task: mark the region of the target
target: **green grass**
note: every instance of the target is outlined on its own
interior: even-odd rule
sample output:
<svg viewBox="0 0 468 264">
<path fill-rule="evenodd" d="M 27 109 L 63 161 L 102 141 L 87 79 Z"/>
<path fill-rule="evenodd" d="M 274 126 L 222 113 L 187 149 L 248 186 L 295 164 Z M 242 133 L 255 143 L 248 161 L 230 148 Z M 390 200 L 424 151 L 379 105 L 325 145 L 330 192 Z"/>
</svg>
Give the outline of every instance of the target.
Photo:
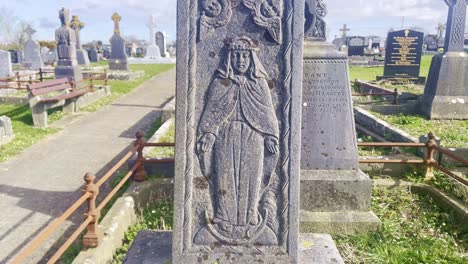
<svg viewBox="0 0 468 264">
<path fill-rule="evenodd" d="M 11 118 L 15 137 L 11 142 L 0 146 L 0 162 L 5 161 L 9 158 L 16 155 L 28 147 L 36 143 L 50 135 L 59 131 L 61 129 L 55 128 L 39 129 L 33 127 L 32 114 L 29 105 L 0 105 L 0 116 L 5 115 Z M 130 70 L 141 70 L 145 71 L 145 76 L 135 80 L 129 81 L 119 81 L 115 80 L 109 81 L 112 91 L 112 95 L 102 99 L 81 109 L 81 111 L 93 112 L 103 106 L 111 103 L 121 96 L 130 92 L 137 87 L 154 76 L 170 69 L 174 67 L 173 63 L 165 65 L 130 65 Z M 63 112 L 56 110 L 50 110 L 49 122 L 50 124 L 64 117 Z M 104 61 L 102 63 L 108 63 Z"/>
<path fill-rule="evenodd" d="M 377 77 L 378 76 L 382 76 L 384 71 L 384 67 L 367 67 L 351 66 L 350 69 L 350 78 L 353 82 L 356 79 L 364 80 L 369 81 L 375 81 Z M 420 72 L 420 76 L 422 76 L 427 77 L 429 72 L 432 56 L 430 55 L 425 55 L 423 56 L 422 56 Z"/>
<path fill-rule="evenodd" d="M 115 252 L 114 259 L 110 264 L 118 264 L 122 263 L 125 256 L 131 246 L 133 241 L 139 232 L 143 230 L 172 230 L 173 222 L 173 205 L 171 201 L 163 201 L 158 204 L 149 207 L 144 210 L 142 214 L 138 223 L 130 227 L 126 232 L 124 238 L 123 245 Z"/>
<path fill-rule="evenodd" d="M 163 158 L 174 157 L 174 148 L 172 147 L 155 147 L 145 156 L 148 158 Z M 165 134 L 159 139 L 158 143 L 174 143 L 175 141 L 175 125 L 176 124 L 172 123 L 169 128 L 166 134 Z"/>
<path fill-rule="evenodd" d="M 460 264 L 468 261 L 461 256 L 466 253 L 468 238 L 466 231 L 456 224 L 453 215 L 440 209 L 430 197 L 413 194 L 406 190 L 378 188 L 376 186 L 373 190 L 372 203 L 372 210 L 382 220 L 382 229 L 376 232 L 363 235 L 341 236 L 336 237 L 339 250 L 346 263 L 375 264 L 404 264 L 435 263 Z"/>
<path fill-rule="evenodd" d="M 402 114 L 394 115 L 385 115 L 375 112 L 371 112 L 377 117 L 405 131 L 418 139 L 422 135 L 426 135 L 430 132 L 434 132 L 436 136 L 441 138 L 441 145 L 447 147 L 459 147 L 468 148 L 468 120 L 428 120 L 421 116 L 410 116 Z"/>
</svg>

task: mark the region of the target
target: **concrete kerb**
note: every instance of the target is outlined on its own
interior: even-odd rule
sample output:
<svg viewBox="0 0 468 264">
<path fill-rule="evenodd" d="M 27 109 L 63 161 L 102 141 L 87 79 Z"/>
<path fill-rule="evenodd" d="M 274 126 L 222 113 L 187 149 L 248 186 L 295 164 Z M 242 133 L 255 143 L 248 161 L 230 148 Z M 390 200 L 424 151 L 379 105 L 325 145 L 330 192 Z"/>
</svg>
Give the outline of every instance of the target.
<svg viewBox="0 0 468 264">
<path fill-rule="evenodd" d="M 373 185 L 375 186 L 389 188 L 398 188 L 407 189 L 412 192 L 420 194 L 427 195 L 434 199 L 435 203 L 442 208 L 448 208 L 453 212 L 456 219 L 459 223 L 468 223 L 468 209 L 467 205 L 463 202 L 459 200 L 448 195 L 434 187 L 426 184 L 418 183 L 413 183 L 404 181 L 389 179 L 373 179 Z"/>
<path fill-rule="evenodd" d="M 384 138 L 388 139 L 389 141 L 396 142 L 421 143 L 426 143 L 418 139 L 403 131 L 380 119 L 369 112 L 360 107 L 354 107 L 354 114 L 356 123 L 368 129 Z M 440 159 L 437 152 L 436 159 L 438 159 L 439 163 L 454 166 L 458 166 L 461 164 L 450 158 L 449 158 L 442 154 L 440 154 Z M 449 148 L 454 154 L 466 159 L 468 158 L 468 148 Z M 425 154 L 425 149 L 420 149 L 419 154 L 422 158 Z"/>
<path fill-rule="evenodd" d="M 133 182 L 132 184 L 122 197 L 118 199 L 107 213 L 99 225 L 99 230 L 105 235 L 98 247 L 83 250 L 74 260 L 72 264 L 95 263 L 110 263 L 116 251 L 123 243 L 125 232 L 133 225 L 137 223 L 142 212 L 148 205 L 157 203 L 165 199 L 172 199 L 173 193 L 173 179 L 157 179 L 141 183 Z"/>
</svg>

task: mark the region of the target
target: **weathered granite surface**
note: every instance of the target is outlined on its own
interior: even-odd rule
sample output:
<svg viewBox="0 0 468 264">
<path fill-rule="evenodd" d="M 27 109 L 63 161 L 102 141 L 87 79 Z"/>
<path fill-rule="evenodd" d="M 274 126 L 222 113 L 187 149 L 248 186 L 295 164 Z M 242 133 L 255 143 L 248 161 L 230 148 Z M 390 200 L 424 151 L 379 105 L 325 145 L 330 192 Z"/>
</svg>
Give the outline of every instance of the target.
<svg viewBox="0 0 468 264">
<path fill-rule="evenodd" d="M 156 231 L 144 230 L 139 232 L 123 261 L 124 264 L 169 264 L 173 263 L 172 256 L 172 231 Z M 300 234 L 299 239 L 299 264 L 345 264 L 331 236 L 323 234 Z M 228 260 L 230 261 L 218 263 L 246 263 L 244 262 L 237 262 L 234 260 Z M 199 258 L 195 263 L 203 263 L 203 258 Z M 266 262 L 261 260 L 257 263 L 273 263 L 271 262 Z"/>
<path fill-rule="evenodd" d="M 463 50 L 464 42 L 467 0 L 449 0 L 444 1 L 449 5 L 449 13 L 447 23 L 446 40 L 443 54 L 438 54 L 433 57 L 428 79 L 422 99 L 422 112 L 428 117 L 432 119 L 468 119 L 468 55 Z"/>
<path fill-rule="evenodd" d="M 302 48 L 304 17 L 304 2 L 299 0 L 287 1 L 276 0 L 272 1 L 220 1 L 218 5 L 212 5 L 212 1 L 178 0 L 178 10 L 176 126 L 176 162 L 173 255 L 173 263 L 259 263 L 297 263 L 299 224 L 298 218 L 300 161 L 300 134 L 302 67 Z"/>
<path fill-rule="evenodd" d="M 75 80 L 75 82 L 79 82 L 83 79 L 80 67 L 78 65 L 76 57 L 76 40 L 75 31 L 71 29 L 68 25 L 70 14 L 69 9 L 62 8 L 59 12 L 59 17 L 61 21 L 61 26 L 55 32 L 55 38 L 57 42 L 57 54 L 58 58 L 57 65 L 55 69 L 55 78 L 57 79 L 66 77 L 67 78 Z"/>
<path fill-rule="evenodd" d="M 70 22 L 70 26 L 75 32 L 76 39 L 76 43 L 77 61 L 79 65 L 86 65 L 86 66 L 90 64 L 90 60 L 89 59 L 88 54 L 83 48 L 81 42 L 81 38 L 80 33 L 81 35 L 81 30 L 85 27 L 84 23 L 80 21 L 79 17 L 76 15 L 74 15 L 72 21 Z"/>
<path fill-rule="evenodd" d="M 150 59 L 154 59 L 161 58 L 161 51 L 159 47 L 156 43 L 155 33 L 156 23 L 156 17 L 153 15 L 151 15 L 148 22 L 147 21 L 147 26 L 149 30 L 149 35 L 150 39 L 149 40 L 149 44 L 146 49 L 146 51 L 145 58 Z"/>
<path fill-rule="evenodd" d="M 109 70 L 118 70 L 127 71 L 129 70 L 128 65 L 127 59 L 127 55 L 125 51 L 125 41 L 120 34 L 120 29 L 119 24 L 121 20 L 121 16 L 117 13 L 113 14 L 112 19 L 114 22 L 114 35 L 110 39 L 111 49 L 109 61 Z"/>
<path fill-rule="evenodd" d="M 348 61 L 345 54 L 338 52 L 333 45 L 328 43 L 324 40 L 318 41 L 314 36 L 307 35 L 304 45 L 304 75 L 302 91 L 302 129 L 301 152 L 301 232 L 318 233 L 346 233 L 351 230 L 348 226 L 356 224 L 351 221 L 342 221 L 333 216 L 338 212 L 349 215 L 348 219 L 354 219 L 354 215 L 365 212 L 370 220 L 366 223 L 371 231 L 378 228 L 380 223 L 375 215 L 370 211 L 371 181 L 368 176 L 359 170 L 357 140 L 352 106 L 351 91 L 348 69 Z M 309 6 L 321 2 L 317 0 L 307 0 Z M 310 24 L 306 26 L 306 33 L 309 27 L 314 28 L 315 24 Z"/>
<path fill-rule="evenodd" d="M 160 31 L 157 31 L 155 35 L 155 41 L 157 46 L 158 46 L 161 56 L 165 58 L 170 58 L 170 55 L 167 50 L 167 46 L 166 42 L 167 42 L 165 33 Z"/>
<path fill-rule="evenodd" d="M 88 55 L 90 62 L 98 62 L 100 61 L 99 54 L 95 46 L 94 46 L 89 50 L 88 51 Z"/>
<path fill-rule="evenodd" d="M 9 51 L 6 51 L 0 50 L 0 78 L 3 78 L 8 77 L 13 75 L 12 69 L 11 56 Z M 1 82 L 0 84 L 1 86 Z"/>
<path fill-rule="evenodd" d="M 11 120 L 8 116 L 0 116 L 0 145 L 5 144 L 9 142 L 13 139 L 14 136 L 13 131 Z"/>
</svg>

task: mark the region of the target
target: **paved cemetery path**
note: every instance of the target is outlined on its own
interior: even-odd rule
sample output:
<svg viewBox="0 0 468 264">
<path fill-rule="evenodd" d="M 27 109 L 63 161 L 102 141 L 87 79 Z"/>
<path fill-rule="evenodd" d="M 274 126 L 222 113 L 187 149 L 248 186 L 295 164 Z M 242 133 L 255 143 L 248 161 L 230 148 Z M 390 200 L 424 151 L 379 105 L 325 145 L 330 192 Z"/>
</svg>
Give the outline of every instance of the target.
<svg viewBox="0 0 468 264">
<path fill-rule="evenodd" d="M 69 124 L 60 132 L 27 149 L 19 155 L 0 165 L 0 263 L 5 263 L 48 224 L 63 213 L 81 194 L 81 190 L 84 184 L 83 177 L 87 171 L 97 173 L 98 177 L 102 176 L 104 170 L 112 164 L 113 159 L 127 151 L 127 147 L 133 142 L 136 131 L 148 128 L 160 113 L 160 109 L 175 93 L 175 68 L 167 72 L 159 74 L 122 98 L 96 112 L 80 118 Z M 82 220 L 82 215 L 76 215 L 73 219 Z M 53 237 L 58 237 L 63 230 L 56 233 Z M 74 223 L 68 221 L 64 228 Z M 35 257 L 40 258 L 45 249 Z M 30 263 L 38 263 L 36 259 Z"/>
</svg>

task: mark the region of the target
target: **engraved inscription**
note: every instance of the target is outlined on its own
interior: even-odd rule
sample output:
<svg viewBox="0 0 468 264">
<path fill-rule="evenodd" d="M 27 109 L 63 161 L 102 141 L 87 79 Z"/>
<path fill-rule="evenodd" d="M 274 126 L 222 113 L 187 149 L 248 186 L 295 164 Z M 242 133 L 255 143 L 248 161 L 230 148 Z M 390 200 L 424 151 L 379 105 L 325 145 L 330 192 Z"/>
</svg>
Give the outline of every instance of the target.
<svg viewBox="0 0 468 264">
<path fill-rule="evenodd" d="M 418 54 L 416 51 L 419 44 L 417 43 L 420 41 L 418 36 L 409 36 L 410 31 L 406 30 L 404 36 L 393 36 L 393 42 L 394 48 L 391 52 L 391 56 L 389 66 L 414 66 L 418 67 L 419 65 L 417 60 Z"/>
<path fill-rule="evenodd" d="M 257 55 L 258 48 L 255 41 L 247 37 L 239 37 L 226 44 L 226 53 L 221 64 L 207 90 L 205 108 L 199 122 L 197 152 L 202 172 L 209 184 L 212 201 L 212 216 L 207 207 L 201 217 L 205 218 L 205 224 L 195 235 L 194 244 L 205 245 L 221 242 L 233 245 L 247 244 L 266 245 L 278 245 L 278 239 L 275 233 L 277 203 L 271 183 L 278 160 L 279 146 L 279 123 L 276 116 L 268 83 L 268 75 Z"/>
<path fill-rule="evenodd" d="M 338 72 L 338 67 L 343 67 L 339 64 L 327 64 L 327 67 L 306 64 L 305 62 L 304 67 L 303 105 L 303 112 L 322 113 L 345 113 L 349 112 L 349 104 L 347 90 L 348 85 L 345 79 L 341 78 L 337 79 L 335 72 Z"/>
</svg>

